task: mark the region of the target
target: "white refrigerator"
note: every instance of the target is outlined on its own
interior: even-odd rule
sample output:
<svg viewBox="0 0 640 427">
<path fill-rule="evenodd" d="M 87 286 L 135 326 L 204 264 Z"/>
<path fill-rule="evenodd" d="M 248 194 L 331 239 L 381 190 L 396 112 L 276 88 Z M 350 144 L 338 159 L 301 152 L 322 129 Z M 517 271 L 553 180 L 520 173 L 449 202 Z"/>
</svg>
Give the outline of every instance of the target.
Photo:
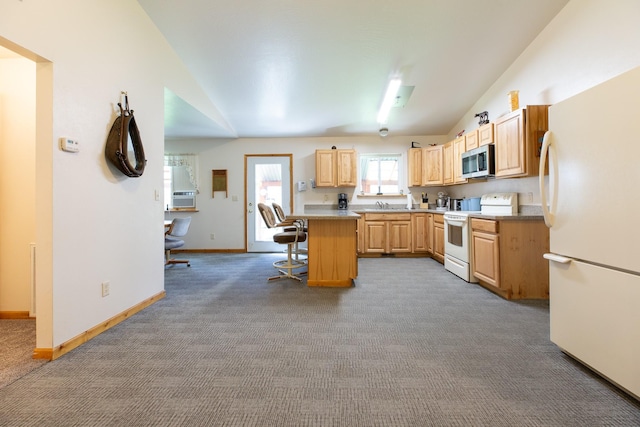
<svg viewBox="0 0 640 427">
<path fill-rule="evenodd" d="M 640 400 L 640 66 L 549 108 L 549 131 L 545 134 L 541 154 L 544 160 L 548 152 L 549 177 L 544 178 L 545 161 L 540 166 L 540 189 L 545 221 L 550 228 L 550 253 L 544 255 L 550 262 L 550 338 L 561 349 Z"/>
</svg>

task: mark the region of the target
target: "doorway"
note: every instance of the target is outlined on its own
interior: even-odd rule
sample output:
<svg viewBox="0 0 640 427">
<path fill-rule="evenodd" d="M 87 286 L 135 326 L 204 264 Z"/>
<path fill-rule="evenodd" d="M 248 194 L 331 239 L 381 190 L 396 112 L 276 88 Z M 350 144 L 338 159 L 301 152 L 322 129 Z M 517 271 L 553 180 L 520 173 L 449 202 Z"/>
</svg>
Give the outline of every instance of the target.
<svg viewBox="0 0 640 427">
<path fill-rule="evenodd" d="M 245 215 L 247 252 L 280 252 L 283 246 L 273 241 L 273 235 L 280 230 L 267 228 L 257 208 L 257 203 L 264 203 L 270 206 L 275 202 L 281 205 L 285 213 L 292 211 L 292 185 L 293 175 L 291 154 L 276 154 L 272 155 L 245 155 Z"/>
</svg>

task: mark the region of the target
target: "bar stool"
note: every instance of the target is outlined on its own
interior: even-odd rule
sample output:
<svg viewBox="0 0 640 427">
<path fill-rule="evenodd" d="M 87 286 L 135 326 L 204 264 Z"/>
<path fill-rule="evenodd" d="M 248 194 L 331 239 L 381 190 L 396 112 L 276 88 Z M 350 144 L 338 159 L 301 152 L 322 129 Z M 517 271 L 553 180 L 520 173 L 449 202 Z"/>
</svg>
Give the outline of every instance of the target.
<svg viewBox="0 0 640 427">
<path fill-rule="evenodd" d="M 283 209 L 279 204 L 273 202 L 272 205 L 276 216 L 279 222 L 283 224 L 287 223 L 289 221 L 295 222 L 298 227 L 302 229 L 306 234 L 308 231 L 305 221 L 301 220 L 289 220 L 287 219 Z M 299 260 L 301 255 L 306 257 L 308 254 L 307 248 L 301 247 L 297 242 L 294 248 L 295 259 Z M 284 231 L 293 231 L 293 228 L 285 228 Z"/>
<path fill-rule="evenodd" d="M 272 209 L 267 205 L 263 203 L 258 203 L 258 208 L 263 219 L 268 228 L 286 227 L 287 231 L 276 233 L 273 237 L 274 242 L 287 245 L 287 259 L 275 261 L 272 265 L 279 271 L 280 275 L 269 277 L 269 281 L 284 278 L 289 278 L 301 281 L 300 275 L 306 274 L 306 272 L 302 272 L 298 274 L 294 274 L 294 270 L 306 266 L 306 260 L 298 260 L 293 258 L 294 249 L 298 243 L 306 241 L 306 233 L 299 227 L 295 221 L 286 221 L 277 223 Z"/>
</svg>

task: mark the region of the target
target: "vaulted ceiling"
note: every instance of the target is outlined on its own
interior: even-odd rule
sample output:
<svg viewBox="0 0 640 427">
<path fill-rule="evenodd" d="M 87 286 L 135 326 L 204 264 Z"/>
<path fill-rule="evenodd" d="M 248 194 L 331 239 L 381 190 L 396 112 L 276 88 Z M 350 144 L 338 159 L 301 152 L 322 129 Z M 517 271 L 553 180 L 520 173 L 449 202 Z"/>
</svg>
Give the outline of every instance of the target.
<svg viewBox="0 0 640 427">
<path fill-rule="evenodd" d="M 449 132 L 475 102 L 508 67 L 566 4 L 568 0 L 329 0 L 317 1 L 305 0 L 137 0 L 198 81 L 223 118 L 210 119 L 170 92 L 166 92 L 166 138 L 347 136 L 377 134 L 380 126 L 376 119 L 389 79 L 400 76 L 404 90 L 414 87 L 404 106 L 392 108 L 387 125 L 390 135 L 441 135 Z"/>
</svg>

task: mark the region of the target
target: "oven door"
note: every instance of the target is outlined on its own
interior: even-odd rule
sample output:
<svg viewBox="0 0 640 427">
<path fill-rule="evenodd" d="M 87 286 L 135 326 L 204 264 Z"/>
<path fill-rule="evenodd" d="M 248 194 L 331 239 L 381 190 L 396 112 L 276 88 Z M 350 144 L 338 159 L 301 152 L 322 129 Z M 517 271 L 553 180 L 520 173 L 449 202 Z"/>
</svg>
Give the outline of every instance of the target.
<svg viewBox="0 0 640 427">
<path fill-rule="evenodd" d="M 445 229 L 445 254 L 467 263 L 469 262 L 469 244 L 468 221 L 467 216 L 457 215 L 448 216 L 447 214 L 444 215 Z"/>
</svg>

